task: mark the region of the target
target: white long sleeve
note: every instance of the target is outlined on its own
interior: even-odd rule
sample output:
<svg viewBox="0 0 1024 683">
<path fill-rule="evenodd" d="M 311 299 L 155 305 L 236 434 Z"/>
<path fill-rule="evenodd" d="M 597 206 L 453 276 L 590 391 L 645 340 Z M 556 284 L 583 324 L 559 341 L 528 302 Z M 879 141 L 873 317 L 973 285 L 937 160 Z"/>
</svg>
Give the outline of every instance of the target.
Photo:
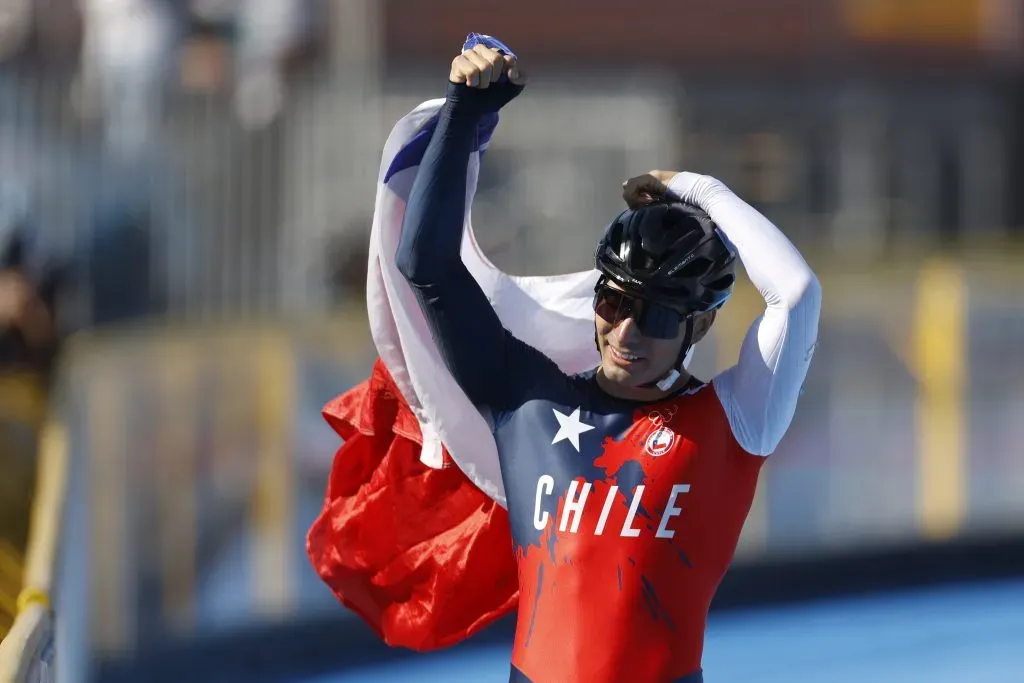
<svg viewBox="0 0 1024 683">
<path fill-rule="evenodd" d="M 765 300 L 766 310 L 751 326 L 743 342 L 737 364 L 717 376 L 712 382 L 738 443 L 749 453 L 765 456 L 773 453 L 791 424 L 816 344 L 821 303 L 821 287 L 815 275 L 794 246 L 774 224 L 715 178 L 691 173 L 679 173 L 669 182 L 669 189 L 681 199 L 706 211 L 735 249 L 748 275 Z"/>
</svg>

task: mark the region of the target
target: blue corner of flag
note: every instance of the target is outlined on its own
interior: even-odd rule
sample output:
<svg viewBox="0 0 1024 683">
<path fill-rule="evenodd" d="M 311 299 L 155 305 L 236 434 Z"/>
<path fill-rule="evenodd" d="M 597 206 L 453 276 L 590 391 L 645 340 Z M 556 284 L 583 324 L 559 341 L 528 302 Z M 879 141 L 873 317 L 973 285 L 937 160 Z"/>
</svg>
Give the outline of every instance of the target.
<svg viewBox="0 0 1024 683">
<path fill-rule="evenodd" d="M 438 116 L 434 115 L 423 127 L 396 155 L 385 174 L 384 181 L 385 185 L 397 173 L 420 164 L 438 123 Z M 485 116 L 478 125 L 476 141 L 473 150 L 475 152 L 480 151 L 490 140 L 497 126 L 499 118 L 496 113 Z"/>
<path fill-rule="evenodd" d="M 471 49 L 479 44 L 495 49 L 509 56 L 516 57 L 515 53 L 504 43 L 495 37 L 479 33 L 469 33 L 465 41 L 463 47 L 463 51 Z"/>
<path fill-rule="evenodd" d="M 438 121 L 436 115 L 401 149 L 392 162 L 385 175 L 384 182 L 386 183 L 397 173 L 420 164 Z M 515 53 L 504 43 L 495 37 L 475 32 L 468 34 L 463 46 L 463 50 L 468 50 L 479 44 L 498 50 L 507 55 L 515 57 Z M 485 147 L 491 138 L 498 124 L 498 114 L 486 115 L 479 123 L 474 151 L 478 151 Z M 507 76 L 503 75 L 499 81 L 506 80 Z"/>
</svg>

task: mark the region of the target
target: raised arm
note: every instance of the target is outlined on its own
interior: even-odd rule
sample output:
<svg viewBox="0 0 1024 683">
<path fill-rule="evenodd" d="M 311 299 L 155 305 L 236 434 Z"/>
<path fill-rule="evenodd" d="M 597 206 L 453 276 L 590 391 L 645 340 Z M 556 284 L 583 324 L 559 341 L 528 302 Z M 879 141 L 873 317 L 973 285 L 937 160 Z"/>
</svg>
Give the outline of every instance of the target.
<svg viewBox="0 0 1024 683">
<path fill-rule="evenodd" d="M 446 102 L 415 178 L 407 206 L 396 260 L 398 268 L 415 291 L 446 366 L 473 404 L 501 409 L 512 407 L 534 375 L 534 367 L 552 365 L 541 353 L 518 340 L 506 330 L 482 290 L 463 263 L 460 253 L 465 218 L 468 165 L 482 118 L 497 111 L 520 92 L 523 86 L 508 81 L 496 82 L 503 73 L 514 72 L 515 62 L 494 50 L 479 46 L 462 54 L 453 62 Z"/>
<path fill-rule="evenodd" d="M 735 248 L 749 277 L 765 299 L 765 311 L 751 326 L 742 345 L 738 363 L 715 378 L 714 385 L 727 414 L 735 436 L 746 451 L 759 455 L 769 455 L 776 449 L 791 423 L 816 344 L 821 301 L 821 288 L 816 276 L 794 246 L 773 223 L 715 178 L 691 173 L 678 173 L 668 183 L 668 188 L 683 200 L 704 209 Z"/>
</svg>

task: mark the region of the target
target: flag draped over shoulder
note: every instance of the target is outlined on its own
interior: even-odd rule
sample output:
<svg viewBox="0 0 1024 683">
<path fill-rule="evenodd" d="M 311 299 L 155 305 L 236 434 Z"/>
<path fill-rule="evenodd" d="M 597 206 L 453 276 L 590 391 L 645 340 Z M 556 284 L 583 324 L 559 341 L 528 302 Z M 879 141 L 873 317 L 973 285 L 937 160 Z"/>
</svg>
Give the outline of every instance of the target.
<svg viewBox="0 0 1024 683">
<path fill-rule="evenodd" d="M 496 447 L 488 425 L 448 373 L 413 292 L 395 266 L 405 204 L 444 100 L 434 100 L 420 105 L 396 125 L 385 147 L 370 244 L 367 301 L 371 332 L 380 357 L 421 426 L 423 442 L 421 460 L 430 467 L 442 466 L 442 443 L 461 470 L 479 488 L 504 507 L 505 495 L 501 480 Z M 574 373 L 595 367 L 599 359 L 594 343 L 592 297 L 598 275 L 596 271 L 544 277 L 516 277 L 503 273 L 488 260 L 477 243 L 471 226 L 470 209 L 476 189 L 481 158 L 499 121 L 496 115 L 483 119 L 478 130 L 476 150 L 469 162 L 462 259 L 496 310 L 505 327 L 518 338 L 545 353 L 566 372 Z"/>
<path fill-rule="evenodd" d="M 414 294 L 394 265 L 407 199 L 444 100 L 422 103 L 397 123 L 386 142 L 380 170 L 369 253 L 367 301 L 371 331 L 379 356 L 370 379 L 327 404 L 323 415 L 344 441 L 335 456 L 323 510 L 309 532 L 306 549 L 317 572 L 344 604 L 357 613 L 390 645 L 429 650 L 457 643 L 514 609 L 517 599 L 516 569 L 495 442 L 488 426 L 445 368 Z M 518 277 L 505 274 L 488 261 L 474 238 L 469 211 L 475 194 L 481 158 L 499 119 L 495 115 L 481 122 L 469 166 L 462 258 L 512 334 L 544 352 L 569 374 L 595 367 L 599 359 L 594 343 L 592 295 L 598 276 L 596 270 L 548 277 Z"/>
</svg>

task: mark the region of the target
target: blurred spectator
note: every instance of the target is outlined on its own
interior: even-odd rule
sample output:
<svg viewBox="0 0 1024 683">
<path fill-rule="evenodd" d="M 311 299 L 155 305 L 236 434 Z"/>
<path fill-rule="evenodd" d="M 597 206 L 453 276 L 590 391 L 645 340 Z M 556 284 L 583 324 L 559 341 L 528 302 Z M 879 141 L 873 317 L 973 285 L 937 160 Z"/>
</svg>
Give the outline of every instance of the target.
<svg viewBox="0 0 1024 683">
<path fill-rule="evenodd" d="M 0 67 L 25 66 L 32 68 L 44 66 L 61 68 L 77 60 L 78 45 L 80 38 L 80 17 L 76 7 L 80 0 L 0 0 Z"/>
<path fill-rule="evenodd" d="M 106 142 L 111 152 L 123 156 L 135 156 L 149 146 L 162 112 L 163 96 L 175 43 L 174 19 L 167 6 L 154 0 L 82 0 L 84 27 L 79 88 L 80 103 L 85 113 L 102 117 Z"/>
<path fill-rule="evenodd" d="M 25 371 L 45 377 L 49 375 L 58 348 L 58 335 L 55 319 L 58 289 L 62 275 L 61 268 L 54 264 L 46 262 L 31 252 L 32 238 L 26 217 L 21 209 L 8 206 L 0 217 L 0 366 L 5 371 L 12 370 Z"/>
<path fill-rule="evenodd" d="M 50 308 L 37 288 L 16 267 L 0 271 L 0 328 L 3 332 L 0 338 L 0 356 L 4 365 L 27 365 L 33 367 L 47 366 L 52 353 L 55 332 Z"/>
<path fill-rule="evenodd" d="M 23 50 L 30 33 L 32 13 L 30 0 L 0 0 L 0 64 Z"/>
<path fill-rule="evenodd" d="M 97 326 L 136 319 L 153 314 L 162 308 L 153 285 L 152 250 L 153 231 L 148 206 L 120 199 L 100 208 L 91 225 L 91 252 L 89 256 L 92 307 L 91 324 Z"/>
<path fill-rule="evenodd" d="M 239 42 L 237 48 L 237 61 L 236 110 L 242 124 L 250 127 L 267 125 L 276 117 L 284 102 L 283 68 L 285 59 L 299 41 L 302 0 L 248 0 L 238 6 Z"/>
</svg>

